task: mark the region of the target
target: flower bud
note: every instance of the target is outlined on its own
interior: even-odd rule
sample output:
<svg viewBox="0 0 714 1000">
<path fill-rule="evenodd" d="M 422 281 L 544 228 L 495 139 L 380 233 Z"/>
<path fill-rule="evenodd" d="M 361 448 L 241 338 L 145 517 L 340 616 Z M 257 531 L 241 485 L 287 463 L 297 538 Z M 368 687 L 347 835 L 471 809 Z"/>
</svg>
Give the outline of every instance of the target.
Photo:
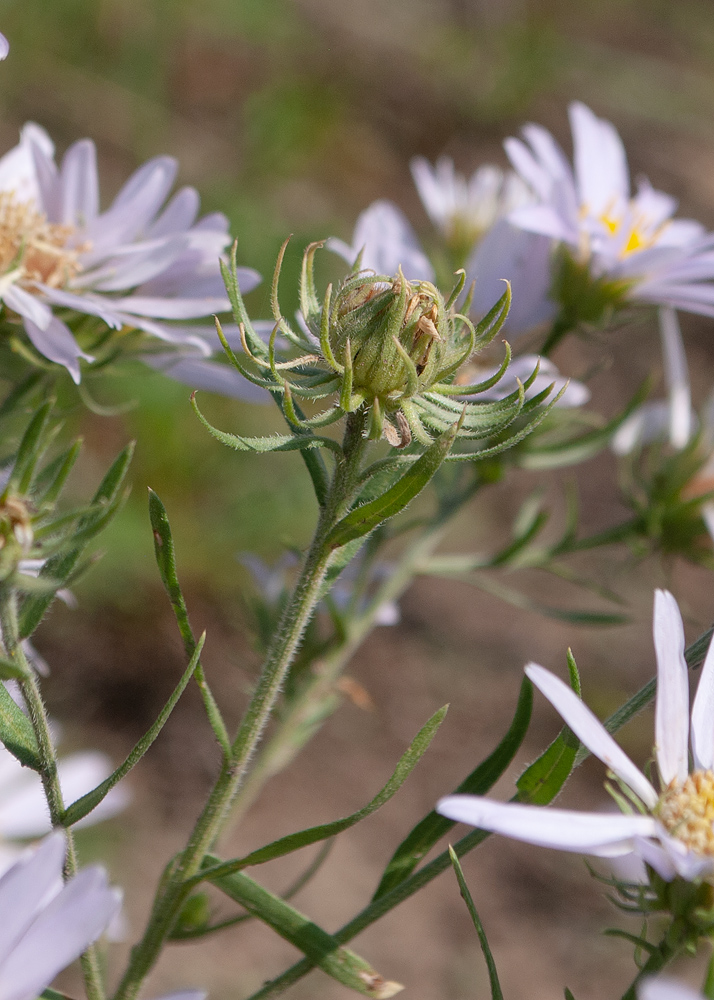
<svg viewBox="0 0 714 1000">
<path fill-rule="evenodd" d="M 29 554 L 33 541 L 33 534 L 30 511 L 23 500 L 14 496 L 8 496 L 0 505 L 0 579 L 5 579 L 16 569 L 20 561 Z"/>
</svg>

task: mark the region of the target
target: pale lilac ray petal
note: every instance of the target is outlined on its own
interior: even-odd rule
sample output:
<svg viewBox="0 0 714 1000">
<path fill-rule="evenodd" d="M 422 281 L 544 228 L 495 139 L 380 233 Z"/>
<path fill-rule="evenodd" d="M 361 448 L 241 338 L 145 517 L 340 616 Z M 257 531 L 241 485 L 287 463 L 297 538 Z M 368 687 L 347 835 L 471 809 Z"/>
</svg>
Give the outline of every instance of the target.
<svg viewBox="0 0 714 1000">
<path fill-rule="evenodd" d="M 701 994 L 690 987 L 667 977 L 645 978 L 638 988 L 638 1000 L 704 1000 Z"/>
<path fill-rule="evenodd" d="M 50 222 L 58 222 L 61 206 L 59 174 L 52 155 L 46 152 L 45 148 L 31 138 L 29 145 L 37 186 L 38 203 Z"/>
<path fill-rule="evenodd" d="M 103 263 L 101 267 L 81 274 L 73 280 L 73 288 L 88 287 L 99 292 L 127 291 L 156 276 L 173 263 L 187 247 L 187 239 L 183 236 L 175 236 L 162 239 L 153 244 L 136 244 Z"/>
<path fill-rule="evenodd" d="M 651 784 L 618 745 L 596 717 L 568 685 L 541 666 L 531 663 L 525 667 L 526 674 L 556 709 L 568 725 L 588 749 L 634 791 L 646 806 L 653 809 L 659 798 Z"/>
<path fill-rule="evenodd" d="M 4 1000 L 32 1000 L 54 979 L 55 975 L 81 954 L 87 946 L 98 938 L 120 906 L 122 893 L 108 886 L 105 872 L 99 867 L 90 867 L 83 870 L 66 884 L 62 890 L 36 918 L 0 968 L 0 990 Z"/>
<path fill-rule="evenodd" d="M 161 355 L 148 355 L 143 358 L 144 362 L 152 368 L 162 372 L 169 377 L 190 387 L 253 403 L 266 404 L 270 402 L 270 395 L 266 390 L 249 382 L 230 366 L 200 358 L 188 358 L 171 354 Z"/>
<path fill-rule="evenodd" d="M 670 443 L 676 449 L 683 449 L 690 439 L 692 428 L 691 394 L 687 360 L 676 312 L 671 307 L 661 307 L 659 311 L 659 320 L 665 371 L 665 377 L 669 393 L 670 415 L 669 437 Z"/>
<path fill-rule="evenodd" d="M 596 117 L 588 107 L 579 102 L 573 102 L 568 110 L 573 134 L 575 172 L 580 200 L 593 215 L 605 214 L 616 200 L 629 199 L 629 174 L 624 147 L 616 130 L 612 124 Z"/>
<path fill-rule="evenodd" d="M 118 318 L 111 299 L 103 299 L 87 294 L 81 295 L 71 292 L 42 285 L 37 285 L 46 298 L 58 305 L 73 309 L 79 312 L 97 316 L 110 326 L 117 329 L 121 328 L 123 322 Z"/>
<path fill-rule="evenodd" d="M 691 739 L 695 768 L 707 770 L 714 770 L 714 643 L 710 642 L 706 657 L 703 665 L 691 714 Z"/>
<path fill-rule="evenodd" d="M 9 43 L 6 37 L 2 34 L 0 34 L 0 60 L 4 60 L 8 56 L 9 52 Z"/>
<path fill-rule="evenodd" d="M 436 810 L 451 819 L 540 846 L 593 854 L 600 856 L 613 856 L 631 852 L 634 846 L 633 838 L 652 836 L 656 831 L 656 821 L 648 816 L 580 812 L 501 802 L 469 795 L 453 795 L 442 799 L 437 803 Z"/>
<path fill-rule="evenodd" d="M 664 436 L 669 428 L 670 420 L 670 405 L 665 401 L 660 400 L 646 403 L 636 409 L 620 426 L 611 439 L 611 447 L 613 452 L 618 455 L 627 455 L 637 446 L 648 443 Z"/>
<path fill-rule="evenodd" d="M 676 600 L 669 591 L 655 590 L 653 630 L 657 667 L 657 689 L 655 715 L 655 753 L 662 782 L 667 785 L 674 780 L 682 784 L 686 779 L 688 768 L 689 701 L 687 665 L 684 656 L 685 641 L 683 623 Z"/>
<path fill-rule="evenodd" d="M 213 298 L 157 298 L 141 296 L 127 296 L 127 297 L 112 299 L 111 303 L 119 310 L 146 317 L 169 320 L 177 320 L 198 318 L 230 310 L 230 303 L 227 297 Z"/>
<path fill-rule="evenodd" d="M 410 168 L 414 182 L 423 205 L 429 217 L 436 226 L 441 227 L 448 216 L 448 208 L 442 186 L 438 182 L 436 174 L 431 165 L 424 157 L 414 157 L 410 163 Z M 453 161 L 451 165 L 453 171 Z"/>
<path fill-rule="evenodd" d="M 550 206 L 542 205 L 520 207 L 509 214 L 508 220 L 512 225 L 530 232 L 575 244 L 578 240 L 577 231 L 566 224 L 559 214 Z"/>
<path fill-rule="evenodd" d="M 170 157 L 156 157 L 142 166 L 131 176 L 117 196 L 109 210 L 96 218 L 88 229 L 88 237 L 92 241 L 94 259 L 98 259 L 111 248 L 134 239 L 142 234 L 146 226 L 152 222 L 156 213 L 164 201 L 173 183 L 177 170 L 177 161 Z"/>
<path fill-rule="evenodd" d="M 52 312 L 47 305 L 40 301 L 38 297 L 30 294 L 13 283 L 2 291 L 2 299 L 7 305 L 25 319 L 31 321 L 37 326 L 43 329 L 48 327 L 52 319 Z"/>
<path fill-rule="evenodd" d="M 635 850 L 645 863 L 651 867 L 666 881 L 671 881 L 677 876 L 677 870 L 670 856 L 665 849 L 652 841 L 645 838 L 635 838 Z"/>
<path fill-rule="evenodd" d="M 154 238 L 189 229 L 195 221 L 200 205 L 200 199 L 195 187 L 184 187 L 175 194 L 161 213 L 147 230 L 147 237 Z"/>
<path fill-rule="evenodd" d="M 432 280 L 434 276 L 433 268 L 418 244 L 417 238 L 405 216 L 396 206 L 385 200 L 375 202 L 358 217 L 354 233 L 353 245 L 358 251 L 363 248 L 362 268 L 374 270 L 378 274 L 395 275 L 400 264 L 407 280 Z"/>
<path fill-rule="evenodd" d="M 504 148 L 514 168 L 518 174 L 533 190 L 543 201 L 549 200 L 552 186 L 552 180 L 548 174 L 536 160 L 531 151 L 521 140 L 514 138 L 509 138 L 504 141 Z"/>
<path fill-rule="evenodd" d="M 99 209 L 99 186 L 96 157 L 96 149 L 94 143 L 87 138 L 73 144 L 68 150 L 63 160 L 60 177 L 61 192 L 60 220 L 63 224 L 84 227 L 96 217 Z"/>
<path fill-rule="evenodd" d="M 155 1000 L 205 1000 L 207 993 L 201 990 L 181 990 L 160 996 Z"/>
<path fill-rule="evenodd" d="M 670 836 L 661 824 L 658 824 L 658 838 L 660 843 L 670 857 L 678 875 L 689 881 L 693 881 L 705 875 L 710 875 L 714 869 L 714 859 L 710 856 L 704 856 L 690 849 L 681 841 L 674 837 Z"/>
<path fill-rule="evenodd" d="M 18 776 L 12 788 L 5 790 L 0 808 L 0 831 L 4 838 L 31 838 L 44 836 L 50 832 L 51 826 L 49 811 L 45 798 L 40 777 L 34 772 L 24 768 L 22 774 Z"/>
<path fill-rule="evenodd" d="M 20 134 L 20 142 L 0 159 L 0 190 L 11 191 L 19 201 L 37 201 L 39 197 L 39 189 L 34 164 L 33 144 L 45 155 L 51 158 L 54 152 L 54 145 L 45 130 L 33 122 L 24 124 Z"/>
<path fill-rule="evenodd" d="M 325 247 L 332 252 L 343 258 L 352 267 L 359 251 L 347 244 L 344 240 L 334 237 L 330 237 L 325 242 Z"/>
<path fill-rule="evenodd" d="M 67 845 L 63 833 L 56 833 L 45 839 L 38 848 L 25 852 L 18 862 L 0 878 L 0 911 L 4 914 L 12 914 L 12 920 L 4 919 L 0 922 L 0 968 L 19 939 L 27 930 L 40 908 L 48 903 L 62 890 L 62 869 Z"/>
<path fill-rule="evenodd" d="M 79 385 L 81 379 L 81 373 L 79 363 L 80 357 L 90 362 L 95 359 L 81 350 L 68 327 L 54 316 L 47 328 L 42 330 L 26 317 L 24 324 L 29 338 L 37 350 L 48 359 L 67 368 L 74 382 Z"/>
</svg>

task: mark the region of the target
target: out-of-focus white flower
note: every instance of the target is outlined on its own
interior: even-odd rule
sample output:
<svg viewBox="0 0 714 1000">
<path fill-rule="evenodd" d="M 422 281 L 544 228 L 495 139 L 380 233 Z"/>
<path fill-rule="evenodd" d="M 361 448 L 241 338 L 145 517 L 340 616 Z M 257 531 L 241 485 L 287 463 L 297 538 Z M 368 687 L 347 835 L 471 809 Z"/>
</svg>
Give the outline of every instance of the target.
<svg viewBox="0 0 714 1000">
<path fill-rule="evenodd" d="M 561 376 L 557 367 L 551 360 L 530 354 L 514 358 L 503 376 L 495 385 L 481 393 L 478 397 L 484 400 L 501 400 L 518 389 L 518 384 L 527 381 L 540 360 L 539 372 L 533 382 L 526 391 L 526 399 L 532 398 L 554 383 L 554 394 L 566 387 L 562 395 L 554 405 L 571 409 L 584 405 L 590 398 L 590 391 L 583 383 Z M 497 372 L 499 366 L 479 367 L 470 366 L 465 371 L 470 383 L 487 380 Z"/>
<path fill-rule="evenodd" d="M 109 887 L 105 871 L 97 866 L 86 867 L 64 884 L 62 874 L 65 851 L 65 839 L 63 833 L 55 833 L 45 839 L 38 848 L 26 852 L 0 879 L 0 911 L 4 917 L 0 924 L 0 1000 L 34 1000 L 56 975 L 79 956 L 103 931 L 118 910 L 121 903 L 121 891 Z"/>
<path fill-rule="evenodd" d="M 706 1000 L 702 994 L 688 986 L 668 977 L 646 978 L 639 986 L 637 990 L 638 1000 Z"/>
<path fill-rule="evenodd" d="M 0 60 L 4 60 L 9 53 L 9 43 L 7 39 L 4 35 L 0 33 Z"/>
<path fill-rule="evenodd" d="M 593 277 L 622 283 L 622 294 L 626 299 L 665 305 L 714 316 L 714 240 L 697 221 L 672 218 L 677 205 L 675 198 L 653 189 L 647 180 L 640 180 L 636 194 L 632 197 L 625 150 L 613 124 L 597 118 L 587 106 L 575 101 L 569 108 L 574 147 L 574 170 L 548 130 L 530 123 L 523 130 L 523 141 L 511 137 L 504 145 L 514 167 L 538 198 L 538 204 L 521 207 L 510 213 L 509 221 L 528 231 L 545 235 L 571 246 L 579 260 L 587 264 Z"/>
<path fill-rule="evenodd" d="M 410 165 L 413 178 L 425 210 L 436 227 L 442 231 L 446 239 L 468 249 L 502 217 L 534 199 L 530 189 L 517 174 L 491 165 L 482 165 L 468 178 L 457 172 L 451 158 L 442 155 L 433 167 L 424 157 L 413 158 Z"/>
<path fill-rule="evenodd" d="M 692 411 L 690 384 L 687 361 L 676 312 L 671 307 L 661 307 L 658 312 L 662 346 L 667 399 L 650 401 L 637 408 L 619 427 L 611 442 L 612 450 L 619 455 L 628 454 L 640 445 L 664 438 L 676 449 L 682 449 L 687 445 L 691 437 L 696 418 Z"/>
<path fill-rule="evenodd" d="M 421 280 L 434 281 L 434 272 L 431 264 L 421 248 L 412 228 L 403 213 L 389 201 L 379 199 L 361 213 L 357 220 L 351 246 L 338 238 L 331 238 L 326 241 L 327 248 L 345 259 L 352 267 L 361 252 L 361 269 L 389 276 L 395 275 L 400 265 L 407 280 L 414 281 Z"/>
<path fill-rule="evenodd" d="M 659 793 L 616 743 L 610 734 L 568 685 L 539 665 L 528 664 L 526 673 L 585 746 L 604 763 L 642 811 L 629 814 L 590 813 L 497 802 L 475 796 L 453 795 L 440 800 L 436 810 L 449 818 L 530 843 L 604 857 L 613 857 L 635 851 L 667 882 L 678 876 L 691 881 L 714 875 L 714 646 L 709 647 L 691 712 L 691 745 L 695 770 L 688 772 L 690 725 L 688 681 L 683 624 L 676 601 L 669 592 L 657 590 L 655 595 L 654 618 L 654 640 L 657 663 L 657 690 L 655 716 L 655 755 L 660 781 Z"/>
<path fill-rule="evenodd" d="M 517 336 L 553 319 L 557 311 L 556 303 L 548 297 L 552 282 L 551 263 L 554 241 L 548 237 L 529 232 L 512 225 L 505 219 L 500 219 L 485 235 L 474 249 L 465 266 L 468 286 L 475 281 L 471 310 L 473 316 L 483 316 L 503 292 L 503 282 L 506 278 L 512 286 L 512 303 L 502 330 L 509 336 Z"/>
<path fill-rule="evenodd" d="M 194 188 L 183 187 L 165 204 L 179 167 L 174 157 L 161 156 L 148 161 L 129 178 L 107 211 L 100 212 L 96 149 L 89 139 L 71 145 L 59 167 L 55 164 L 53 143 L 45 131 L 30 123 L 22 129 L 20 144 L 0 160 L 0 300 L 23 319 L 28 336 L 39 353 L 68 369 L 76 383 L 80 381 L 80 358 L 91 360 L 78 346 L 68 326 L 52 312 L 54 306 L 96 316 L 113 328 L 134 327 L 173 344 L 191 344 L 208 354 L 209 348 L 200 337 L 176 323 L 228 310 L 229 306 L 217 261 L 230 240 L 227 219 L 219 212 L 197 219 L 200 198 Z M 238 277 L 243 291 L 254 287 L 260 279 L 254 270 L 240 268 Z"/>
<path fill-rule="evenodd" d="M 13 841 L 40 838 L 49 833 L 51 828 L 49 813 L 40 777 L 35 771 L 21 765 L 9 751 L 0 745 L 0 873 L 13 863 L 22 851 L 22 847 Z M 69 805 L 97 786 L 111 774 L 113 769 L 110 761 L 103 753 L 96 751 L 82 751 L 60 758 L 58 765 L 59 780 L 65 802 Z M 119 783 L 79 825 L 90 825 L 112 817 L 125 808 L 129 798 L 128 790 Z"/>
</svg>

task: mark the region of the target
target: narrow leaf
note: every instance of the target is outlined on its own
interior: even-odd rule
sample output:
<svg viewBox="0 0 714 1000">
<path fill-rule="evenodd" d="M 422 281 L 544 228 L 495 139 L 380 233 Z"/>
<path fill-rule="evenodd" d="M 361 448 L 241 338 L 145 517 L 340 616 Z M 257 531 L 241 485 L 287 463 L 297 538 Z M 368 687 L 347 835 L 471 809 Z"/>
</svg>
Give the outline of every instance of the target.
<svg viewBox="0 0 714 1000">
<path fill-rule="evenodd" d="M 449 846 L 449 855 L 459 886 L 461 895 L 465 902 L 478 936 L 482 951 L 487 965 L 489 976 L 492 1000 L 503 1000 L 503 996 L 494 959 L 492 955 L 485 931 L 466 883 L 458 857 L 451 846 Z"/>
<path fill-rule="evenodd" d="M 478 765 L 452 793 L 482 795 L 487 793 L 508 767 L 521 746 L 530 722 L 533 698 L 533 687 L 528 678 L 524 676 L 514 716 L 508 731 L 493 752 Z M 433 810 L 411 831 L 398 847 L 387 866 L 373 898 L 378 899 L 408 877 L 433 846 L 456 824 Z"/>
<path fill-rule="evenodd" d="M 154 537 L 155 555 L 162 581 L 172 606 L 187 656 L 193 661 L 197 647 L 189 619 L 187 608 L 177 576 L 174 544 L 168 516 L 163 503 L 155 492 L 149 488 L 149 515 Z M 207 682 L 200 660 L 196 657 L 194 674 L 201 694 L 208 719 L 215 736 L 226 757 L 231 755 L 231 741 L 219 708 Z"/>
<path fill-rule="evenodd" d="M 62 824 L 69 828 L 94 810 L 116 784 L 126 776 L 145 754 L 158 736 L 190 680 L 198 662 L 205 640 L 205 632 L 199 639 L 193 655 L 183 675 L 153 725 L 140 739 L 124 761 L 108 778 L 65 809 L 62 819 Z"/>
<path fill-rule="evenodd" d="M 44 440 L 46 427 L 54 404 L 54 400 L 49 400 L 36 411 L 22 438 L 9 480 L 3 492 L 4 496 L 16 493 L 24 494 L 28 492 L 36 465 L 44 448 Z"/>
<path fill-rule="evenodd" d="M 402 984 L 387 981 L 357 954 L 342 946 L 329 934 L 287 903 L 261 886 L 242 872 L 237 872 L 231 875 L 215 879 L 214 884 L 229 897 L 265 923 L 293 945 L 331 977 L 351 989 L 375 1000 L 385 1000 L 403 989 Z M 218 860 L 208 855 L 207 861 L 214 862 Z"/>
<path fill-rule="evenodd" d="M 219 868 L 202 872 L 196 879 L 215 878 L 220 874 L 227 874 L 246 867 L 264 863 L 317 842 L 331 838 L 351 827 L 379 809 L 396 793 L 428 748 L 446 714 L 448 706 L 444 706 L 435 713 L 422 728 L 399 761 L 390 779 L 375 797 L 363 808 L 343 819 L 310 828 L 281 838 L 240 859 L 219 863 Z"/>
<path fill-rule="evenodd" d="M 31 722 L 14 701 L 5 687 L 0 684 L 0 739 L 6 748 L 24 765 L 36 771 L 40 771 L 41 763 L 38 746 Z"/>
<path fill-rule="evenodd" d="M 334 549 L 370 532 L 380 524 L 400 512 L 424 489 L 448 454 L 456 437 L 459 424 L 457 423 L 440 435 L 424 453 L 405 473 L 400 479 L 381 496 L 358 507 L 345 516 L 332 530 L 325 541 Z"/>
</svg>

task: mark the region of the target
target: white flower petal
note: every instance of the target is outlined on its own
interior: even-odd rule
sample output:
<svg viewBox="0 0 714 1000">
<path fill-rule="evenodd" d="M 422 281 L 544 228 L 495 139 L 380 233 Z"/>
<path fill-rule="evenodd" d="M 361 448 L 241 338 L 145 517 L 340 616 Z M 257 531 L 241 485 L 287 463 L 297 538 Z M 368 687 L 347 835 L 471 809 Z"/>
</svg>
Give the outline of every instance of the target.
<svg viewBox="0 0 714 1000">
<path fill-rule="evenodd" d="M 267 390 L 253 384 L 244 378 L 231 366 L 201 358 L 184 357 L 176 354 L 147 355 L 143 358 L 144 362 L 152 368 L 161 371 L 170 378 L 187 385 L 194 389 L 199 389 L 250 402 L 266 404 L 270 402 L 270 396 Z"/>
<path fill-rule="evenodd" d="M 2 291 L 2 298 L 6 304 L 26 320 L 43 330 L 48 328 L 52 320 L 52 311 L 35 296 L 31 295 L 23 289 L 13 284 Z"/>
<path fill-rule="evenodd" d="M 328 248 L 343 256 L 352 265 L 362 250 L 362 268 L 390 276 L 395 275 L 400 264 L 407 280 L 433 280 L 434 274 L 431 264 L 419 246 L 417 239 L 407 219 L 396 206 L 385 200 L 378 200 L 371 205 L 359 216 L 356 224 L 351 248 L 346 248 L 342 241 L 328 240 Z"/>
<path fill-rule="evenodd" d="M 25 852 L 18 862 L 0 878 L 0 910 L 6 917 L 0 923 L 0 983 L 2 983 L 2 971 L 4 963 L 22 935 L 26 933 L 40 909 L 48 904 L 62 889 L 62 869 L 67 845 L 63 833 L 55 833 L 45 839 L 37 849 Z M 8 914 L 12 914 L 12 920 L 7 919 Z M 0 996 L 5 997 L 0 987 Z"/>
<path fill-rule="evenodd" d="M 635 845 L 636 853 L 666 881 L 671 881 L 677 876 L 677 870 L 669 854 L 662 846 L 644 838 L 636 838 Z"/>
<path fill-rule="evenodd" d="M 531 663 L 525 667 L 526 674 L 557 710 L 563 719 L 588 749 L 612 770 L 641 800 L 648 808 L 654 808 L 659 798 L 651 784 L 618 745 L 596 717 L 568 685 L 541 666 Z"/>
<path fill-rule="evenodd" d="M 80 358 L 90 361 L 95 359 L 80 349 L 68 327 L 56 317 L 52 317 L 50 322 L 46 329 L 41 329 L 29 319 L 25 318 L 25 329 L 29 338 L 37 350 L 51 361 L 66 367 L 75 383 L 79 384 L 81 380 L 81 373 L 79 363 Z"/>
<path fill-rule="evenodd" d="M 597 118 L 590 109 L 580 102 L 570 104 L 569 113 L 573 137 L 575 174 L 581 203 L 585 205 L 592 214 L 597 216 L 606 214 L 616 200 L 629 198 L 629 175 L 624 147 L 616 130 L 611 123 Z"/>
<path fill-rule="evenodd" d="M 714 769 L 714 641 L 710 643 L 702 669 L 691 713 L 691 739 L 695 768 L 699 769 L 710 770 Z"/>
<path fill-rule="evenodd" d="M 200 205 L 200 199 L 195 187 L 184 187 L 175 194 L 161 213 L 147 230 L 147 237 L 151 239 L 170 234 L 187 230 L 194 224 Z"/>
<path fill-rule="evenodd" d="M 9 53 L 9 43 L 7 39 L 4 35 L 0 34 L 0 60 L 4 60 Z"/>
<path fill-rule="evenodd" d="M 454 795 L 441 799 L 437 804 L 437 812 L 452 819 L 536 845 L 592 854 L 605 857 L 628 853 L 634 849 L 634 838 L 653 836 L 656 831 L 656 822 L 651 816 L 590 813 L 500 802 L 469 795 Z"/>
<path fill-rule="evenodd" d="M 661 307 L 658 313 L 662 344 L 665 372 L 670 404 L 670 418 L 669 435 L 670 443 L 674 448 L 681 449 L 685 447 L 691 436 L 692 420 L 691 395 L 687 361 L 676 312 L 670 307 Z"/>
<path fill-rule="evenodd" d="M 177 320 L 197 318 L 216 313 L 227 312 L 230 308 L 230 303 L 227 297 L 209 299 L 205 298 L 198 299 L 190 298 L 153 298 L 141 296 L 127 296 L 121 298 L 111 299 L 112 304 L 119 310 L 147 317 L 171 320 Z"/>
<path fill-rule="evenodd" d="M 687 664 L 684 657 L 685 640 L 683 624 L 676 600 L 669 591 L 657 590 L 655 594 L 653 629 L 657 668 L 657 690 L 655 714 L 655 753 L 662 782 L 667 785 L 674 780 L 681 784 L 687 779 L 688 767 L 689 703 Z"/>
<path fill-rule="evenodd" d="M 108 886 L 105 872 L 99 867 L 87 867 L 68 882 L 57 896 L 43 909 L 0 967 L 0 995 L 3 1000 L 33 1000 L 56 975 L 83 952 L 103 931 L 121 904 L 121 892 Z"/>
</svg>

